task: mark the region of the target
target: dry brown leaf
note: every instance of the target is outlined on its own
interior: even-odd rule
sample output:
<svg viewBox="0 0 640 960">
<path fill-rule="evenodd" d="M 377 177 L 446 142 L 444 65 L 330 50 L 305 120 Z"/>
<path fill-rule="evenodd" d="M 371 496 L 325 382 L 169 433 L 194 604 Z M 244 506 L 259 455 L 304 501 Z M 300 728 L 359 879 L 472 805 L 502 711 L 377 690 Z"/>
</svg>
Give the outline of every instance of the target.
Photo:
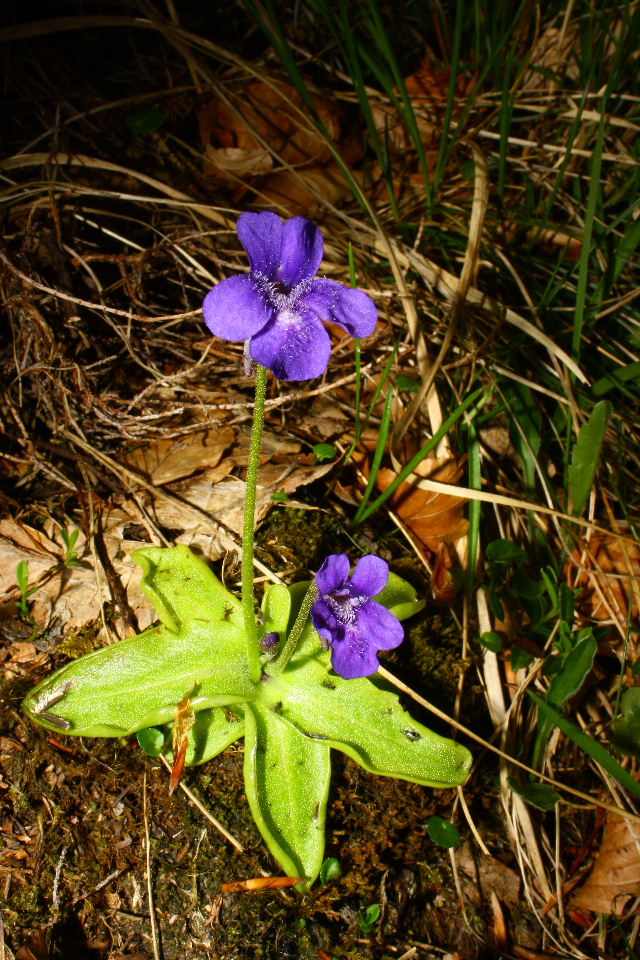
<svg viewBox="0 0 640 960">
<path fill-rule="evenodd" d="M 245 481 L 230 476 L 213 486 L 208 471 L 197 476 L 173 485 L 172 490 L 180 499 L 197 507 L 229 531 L 241 537 L 244 514 Z M 262 465 L 256 495 L 256 518 L 259 523 L 273 505 L 272 497 L 277 491 L 291 495 L 301 486 L 311 483 L 333 469 L 333 463 L 306 465 L 289 463 L 276 463 L 268 462 Z M 207 557 L 220 556 L 225 553 L 224 545 L 208 525 L 191 521 L 187 533 L 179 538 L 182 543 L 198 547 Z M 173 530 L 183 528 L 185 521 L 184 513 L 178 504 L 159 500 L 154 504 L 156 518 L 160 525 Z"/>
<path fill-rule="evenodd" d="M 216 467 L 220 462 L 224 453 L 234 442 L 237 433 L 230 427 L 221 427 L 214 430 L 209 429 L 190 434 L 179 438 L 155 440 L 128 453 L 123 462 L 142 474 L 157 487 L 189 476 L 199 470 L 209 467 Z"/>
<path fill-rule="evenodd" d="M 18 949 L 15 955 L 15 960 L 49 960 L 50 955 L 47 947 L 45 930 L 38 930 L 27 938 L 25 944 Z"/>
<path fill-rule="evenodd" d="M 201 138 L 205 148 L 205 171 L 237 185 L 238 178 L 261 176 L 272 171 L 275 166 L 274 154 L 294 167 L 323 165 L 331 160 L 331 151 L 325 140 L 311 125 L 305 126 L 302 118 L 306 110 L 298 93 L 292 85 L 274 80 L 271 84 L 260 81 L 248 85 L 242 92 L 240 108 L 217 96 L 198 111 L 198 118 Z M 313 96 L 314 105 L 325 128 L 333 140 L 339 140 L 340 126 L 335 109 L 327 104 L 327 99 Z"/>
<path fill-rule="evenodd" d="M 255 82 L 245 87 L 237 105 L 218 97 L 203 107 L 198 114 L 201 138 L 205 149 L 205 172 L 236 185 L 236 201 L 250 188 L 243 181 L 250 180 L 256 195 L 254 204 L 294 214 L 313 215 L 324 202 L 334 204 L 351 194 L 329 144 L 308 119 L 308 109 L 293 86 L 275 78 L 270 82 Z M 351 167 L 362 156 L 362 146 L 355 130 L 343 131 L 335 101 L 329 97 L 312 94 L 315 108 L 330 139 L 339 146 L 342 160 Z"/>
<path fill-rule="evenodd" d="M 0 589 L 3 593 L 16 584 L 15 571 L 18 562 L 25 559 L 43 569 L 47 569 L 61 561 L 64 552 L 61 540 L 56 541 L 43 532 L 27 524 L 11 518 L 5 518 L 0 521 L 0 549 L 8 552 L 10 558 L 6 564 L 0 567 Z"/>
<path fill-rule="evenodd" d="M 349 447 L 353 429 L 353 413 L 349 418 L 342 408 L 336 404 L 335 396 L 333 395 L 321 394 L 315 397 L 308 412 L 305 416 L 305 430 L 318 441 L 326 441 L 337 438 L 342 440 Z"/>
<path fill-rule="evenodd" d="M 427 55 L 416 71 L 404 79 L 405 88 L 410 99 L 427 169 L 432 173 L 437 165 L 450 81 L 450 70 L 437 68 Z M 397 197 L 402 197 L 406 191 L 410 195 L 424 195 L 424 173 L 419 164 L 414 135 L 402 121 L 395 106 L 390 103 L 373 102 L 370 109 L 379 136 L 389 144 L 392 152 L 394 185 Z M 477 81 L 475 76 L 468 80 L 461 72 L 458 80 L 452 115 L 455 120 L 460 116 Z M 371 173 L 373 196 L 386 196 L 385 178 L 381 167 L 374 166 Z M 470 196 L 470 186 L 464 179 L 459 182 L 456 195 L 460 198 Z"/>
<path fill-rule="evenodd" d="M 102 569 L 95 570 L 94 557 L 87 545 L 84 533 L 80 530 L 75 547 L 82 566 L 63 569 L 44 582 L 29 598 L 29 613 L 40 628 L 53 623 L 53 635 L 68 631 L 77 630 L 100 617 L 101 606 L 114 600 L 107 578 Z M 55 524 L 49 519 L 45 525 L 46 532 L 37 531 L 8 517 L 0 522 L 0 589 L 9 596 L 16 583 L 15 572 L 18 561 L 27 559 L 29 564 L 29 585 L 37 585 L 62 560 L 63 550 L 53 537 L 59 538 Z M 125 537 L 126 528 L 131 525 L 142 525 L 144 518 L 134 504 L 127 501 L 122 508 L 105 510 L 102 516 L 102 535 L 106 554 L 123 588 L 127 593 L 129 605 L 137 619 L 141 630 L 152 624 L 155 615 L 140 587 L 141 572 L 131 559 L 131 553 L 145 543 Z M 6 615 L 15 615 L 14 605 L 2 612 Z M 99 626 L 96 632 L 103 642 L 112 639 L 103 636 Z M 118 631 L 121 626 L 116 620 L 113 627 Z"/>
<path fill-rule="evenodd" d="M 221 888 L 225 893 L 236 892 L 258 892 L 291 887 L 306 882 L 306 878 L 277 876 L 279 877 L 266 877 L 252 878 L 240 881 L 233 881 L 221 883 Z"/>
<path fill-rule="evenodd" d="M 557 85 L 563 78 L 575 80 L 579 75 L 579 60 L 577 54 L 579 47 L 579 25 L 576 21 L 568 24 L 566 28 L 548 27 L 538 36 L 531 50 L 529 61 L 531 67 L 525 73 L 522 80 L 522 89 L 528 92 L 540 89 L 547 89 Z M 558 81 L 553 80 L 553 74 L 557 75 Z"/>
<path fill-rule="evenodd" d="M 640 895 L 640 825 L 615 814 L 609 814 L 600 849 L 596 857 L 593 868 L 588 878 L 570 902 L 571 909 L 584 909 L 597 913 L 612 914 L 620 916 L 629 900 Z"/>
<path fill-rule="evenodd" d="M 456 576 L 452 573 L 452 569 L 455 565 L 454 552 L 450 545 L 441 541 L 436 552 L 431 581 L 432 600 L 436 603 L 446 605 L 451 604 L 457 595 L 460 585 Z"/>
<path fill-rule="evenodd" d="M 426 150 L 427 161 L 430 168 L 435 165 L 437 158 L 442 126 L 447 103 L 450 71 L 437 68 L 431 63 L 429 57 L 425 57 L 418 69 L 411 75 L 405 78 L 405 87 L 410 99 L 423 146 Z M 390 104 L 372 103 L 371 110 L 378 134 L 385 137 L 392 149 L 398 153 L 415 148 L 413 137 L 399 117 L 397 109 Z M 462 95 L 468 94 L 470 87 L 461 75 L 458 85 L 458 92 Z M 462 111 L 465 101 L 462 98 L 454 109 L 456 115 Z"/>
<path fill-rule="evenodd" d="M 495 893 L 502 902 L 510 906 L 518 904 L 521 899 L 521 878 L 515 871 L 495 857 L 489 856 L 473 849 L 471 845 L 467 842 L 455 852 L 456 863 L 461 872 L 464 892 L 475 905 L 490 898 L 491 893 Z M 473 884 L 469 883 L 465 878 L 473 879 Z"/>
<path fill-rule="evenodd" d="M 174 755 L 169 787 L 169 796 L 173 793 L 178 785 L 183 774 L 188 744 L 188 735 L 195 723 L 195 712 L 190 698 L 194 690 L 192 690 L 179 702 L 174 722 L 172 737 L 173 755 Z"/>
<path fill-rule="evenodd" d="M 490 894 L 490 898 L 493 917 L 493 933 L 495 946 L 500 954 L 506 953 L 510 945 L 510 940 L 508 927 L 504 911 L 500 902 L 493 889 Z"/>
<path fill-rule="evenodd" d="M 145 629 L 155 620 L 155 611 L 141 589 L 141 571 L 130 555 L 156 538 L 149 517 L 160 527 L 171 531 L 174 542 L 194 547 L 211 561 L 227 555 L 230 531 L 239 542 L 243 527 L 245 481 L 227 475 L 235 466 L 245 466 L 248 436 L 240 435 L 221 463 L 201 469 L 207 457 L 215 464 L 236 434 L 221 428 L 222 442 L 218 445 L 207 433 L 192 435 L 184 453 L 185 463 L 180 466 L 180 447 L 173 442 L 154 444 L 141 450 L 135 468 L 166 485 L 170 476 L 184 476 L 164 489 L 178 499 L 171 501 L 143 487 L 137 492 L 138 503 L 131 497 L 123 498 L 117 506 L 109 508 L 99 502 L 95 508 L 107 561 L 141 630 Z M 25 641 L 30 635 L 29 624 L 16 618 L 15 600 L 19 597 L 16 581 L 16 565 L 22 560 L 29 560 L 29 584 L 43 583 L 29 598 L 29 613 L 40 628 L 50 624 L 52 637 L 72 633 L 92 624 L 91 641 L 97 646 L 113 640 L 113 635 L 105 636 L 101 618 L 103 606 L 118 600 L 100 561 L 89 548 L 84 533 L 80 530 L 75 546 L 81 566 L 62 570 L 46 579 L 63 558 L 64 551 L 58 529 L 52 520 L 47 520 L 42 531 L 9 518 L 0 520 L 0 592 L 10 599 L 0 611 L 17 628 L 7 632 L 16 641 Z M 263 445 L 264 454 L 257 496 L 257 519 L 262 520 L 273 504 L 272 495 L 279 491 L 292 495 L 299 487 L 312 482 L 332 469 L 332 464 L 305 463 L 297 442 L 266 432 Z M 5 669 L 20 672 L 23 659 L 34 654 L 15 643 Z M 127 633 L 119 619 L 109 621 L 118 636 Z M 188 507 L 192 506 L 205 513 L 200 524 Z"/>
<path fill-rule="evenodd" d="M 284 208 L 288 213 L 295 214 L 315 215 L 323 204 L 337 204 L 350 193 L 350 189 L 338 168 L 334 165 L 304 169 L 303 176 L 298 176 L 287 169 L 272 173 L 260 180 L 255 201 L 256 206 L 269 208 Z M 356 171 L 354 178 L 360 179 Z"/>
<path fill-rule="evenodd" d="M 453 543 L 465 535 L 468 529 L 468 522 L 463 515 L 466 500 L 462 497 L 421 489 L 418 480 L 403 483 L 387 502 L 406 526 L 429 551 L 436 552 L 441 543 Z M 456 484 L 465 468 L 463 462 L 450 458 L 434 458 L 423 461 L 415 471 L 421 477 L 444 483 Z M 389 468 L 384 468 L 379 471 L 376 481 L 378 488 L 383 492 L 395 479 L 397 474 Z"/>
<path fill-rule="evenodd" d="M 596 620 L 611 620 L 612 613 L 624 623 L 628 618 L 630 605 L 632 618 L 637 619 L 640 613 L 640 545 L 612 535 L 594 535 L 588 542 L 578 546 L 570 556 L 565 569 L 565 577 L 570 586 L 584 588 L 580 600 L 580 608 L 585 615 Z"/>
<path fill-rule="evenodd" d="M 524 243 L 535 244 L 550 255 L 561 253 L 565 259 L 574 263 L 581 255 L 583 243 L 581 238 L 573 236 L 564 230 L 560 229 L 541 229 L 537 227 L 529 229 L 523 232 L 520 224 L 512 221 L 507 220 L 499 225 L 499 231 L 509 244 Z"/>
</svg>

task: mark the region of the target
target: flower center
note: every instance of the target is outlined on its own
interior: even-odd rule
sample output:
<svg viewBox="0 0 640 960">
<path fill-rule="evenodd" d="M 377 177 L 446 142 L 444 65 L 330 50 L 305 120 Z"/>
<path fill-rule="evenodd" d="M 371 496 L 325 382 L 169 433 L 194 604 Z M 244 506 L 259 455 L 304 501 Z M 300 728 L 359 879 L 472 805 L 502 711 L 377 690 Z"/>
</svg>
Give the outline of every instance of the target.
<svg viewBox="0 0 640 960">
<path fill-rule="evenodd" d="M 366 596 L 358 595 L 352 596 L 348 585 L 325 596 L 325 600 L 339 621 L 345 625 L 349 625 L 354 623 L 356 619 L 358 610 L 370 599 Z"/>
<path fill-rule="evenodd" d="M 293 287 L 289 286 L 281 280 L 268 276 L 260 271 L 252 272 L 251 277 L 263 295 L 275 309 L 278 313 L 289 312 L 293 313 L 298 300 L 311 287 L 312 279 L 304 279 Z"/>
</svg>

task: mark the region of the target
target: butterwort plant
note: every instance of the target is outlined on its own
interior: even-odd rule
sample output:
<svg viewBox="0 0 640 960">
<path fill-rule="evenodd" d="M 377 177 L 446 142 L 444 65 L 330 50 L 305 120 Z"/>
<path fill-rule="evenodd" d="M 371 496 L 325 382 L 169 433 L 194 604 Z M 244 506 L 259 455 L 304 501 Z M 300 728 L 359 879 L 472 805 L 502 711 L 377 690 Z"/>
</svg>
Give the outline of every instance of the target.
<svg viewBox="0 0 640 960">
<path fill-rule="evenodd" d="M 28 714 L 43 727 L 77 736 L 120 737 L 136 734 L 144 748 L 173 757 L 175 769 L 212 760 L 239 738 L 244 738 L 244 781 L 250 809 L 267 846 L 282 868 L 305 889 L 318 876 L 323 860 L 331 749 L 340 750 L 375 774 L 396 777 L 433 787 L 451 787 L 465 782 L 472 758 L 464 747 L 429 730 L 404 711 L 395 694 L 378 673 L 380 652 L 395 648 L 403 641 L 402 621 L 423 607 L 412 586 L 389 570 L 386 561 L 374 555 L 361 556 L 353 566 L 346 553 L 329 554 L 311 581 L 267 586 L 258 613 L 253 586 L 255 503 L 268 371 L 283 380 L 307 380 L 326 373 L 332 344 L 323 323 L 337 323 L 356 338 L 371 335 L 376 325 L 376 307 L 366 292 L 317 276 L 324 253 L 321 230 L 301 216 L 283 222 L 275 213 L 244 213 L 238 220 L 238 235 L 249 257 L 250 272 L 221 280 L 206 297 L 202 312 L 213 335 L 232 341 L 244 341 L 246 362 L 255 370 L 256 394 L 246 485 L 241 598 L 226 589 L 205 561 L 185 546 L 142 548 L 132 556 L 143 572 L 142 587 L 157 612 L 159 624 L 66 665 L 31 691 L 23 703 Z"/>
</svg>

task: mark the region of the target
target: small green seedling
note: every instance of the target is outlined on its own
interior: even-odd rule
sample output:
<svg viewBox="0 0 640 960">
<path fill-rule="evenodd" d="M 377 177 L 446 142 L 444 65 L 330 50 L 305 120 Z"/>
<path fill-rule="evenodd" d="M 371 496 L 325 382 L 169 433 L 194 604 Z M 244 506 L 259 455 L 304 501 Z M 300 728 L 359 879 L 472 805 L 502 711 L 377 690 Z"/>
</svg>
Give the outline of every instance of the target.
<svg viewBox="0 0 640 960">
<path fill-rule="evenodd" d="M 371 933 L 373 929 L 379 920 L 381 913 L 381 908 L 379 904 L 372 904 L 359 912 L 358 917 L 360 927 L 363 933 L 367 934 Z"/>
<path fill-rule="evenodd" d="M 78 555 L 74 548 L 80 531 L 75 527 L 71 532 L 64 529 L 60 529 L 60 536 L 65 546 L 66 552 L 63 562 L 63 567 L 77 567 L 81 566 L 81 562 L 77 559 Z"/>
<path fill-rule="evenodd" d="M 454 824 L 438 815 L 433 815 L 427 822 L 427 831 L 430 838 L 436 845 L 446 848 L 450 848 L 459 845 L 461 839 L 459 830 Z"/>
<path fill-rule="evenodd" d="M 320 870 L 319 879 L 321 885 L 324 886 L 330 881 L 337 878 L 341 875 L 341 868 L 339 860 L 336 858 L 327 858 L 324 861 Z"/>
<path fill-rule="evenodd" d="M 337 456 L 337 451 L 334 445 L 329 443 L 319 443 L 314 445 L 312 449 L 318 463 L 326 461 L 332 460 Z"/>
<path fill-rule="evenodd" d="M 16 571 L 16 579 L 18 587 L 20 591 L 20 597 L 16 604 L 20 615 L 26 619 L 29 619 L 29 615 L 28 596 L 32 593 L 34 588 L 29 589 L 28 585 L 29 581 L 29 566 L 27 560 L 22 560 L 17 564 Z"/>
</svg>

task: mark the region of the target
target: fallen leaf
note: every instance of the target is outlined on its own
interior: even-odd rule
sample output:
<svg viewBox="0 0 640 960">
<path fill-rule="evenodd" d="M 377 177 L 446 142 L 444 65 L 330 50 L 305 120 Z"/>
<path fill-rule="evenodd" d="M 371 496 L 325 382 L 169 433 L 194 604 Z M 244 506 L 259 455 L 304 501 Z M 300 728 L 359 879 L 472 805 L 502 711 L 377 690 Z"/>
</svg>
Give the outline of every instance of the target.
<svg viewBox="0 0 640 960">
<path fill-rule="evenodd" d="M 228 474 L 232 469 L 245 466 L 250 437 L 220 428 L 221 444 L 216 444 L 215 435 L 197 434 L 185 453 L 186 464 L 180 466 L 179 448 L 159 443 L 139 451 L 137 469 L 162 483 L 163 490 L 157 492 L 141 487 L 134 497 L 125 496 L 114 506 L 100 501 L 94 505 L 95 518 L 99 519 L 105 559 L 141 631 L 149 627 L 156 616 L 141 588 L 142 571 L 130 558 L 135 551 L 153 540 L 150 516 L 159 527 L 171 531 L 173 541 L 197 548 L 207 560 L 218 560 L 229 551 L 229 532 L 239 542 L 243 528 L 245 482 Z M 0 519 L 0 589 L 5 597 L 0 615 L 24 630 L 15 630 L 4 667 L 11 674 L 20 674 L 31 658 L 46 662 L 48 655 L 37 653 L 33 647 L 19 646 L 30 638 L 31 624 L 18 618 L 15 602 L 19 597 L 15 570 L 20 560 L 29 560 L 29 585 L 41 584 L 29 598 L 29 615 L 41 629 L 49 625 L 52 638 L 64 635 L 68 654 L 76 656 L 113 640 L 112 634 L 105 635 L 102 619 L 102 607 L 118 599 L 100 562 L 80 529 L 75 546 L 81 566 L 51 572 L 62 560 L 64 552 L 57 525 L 48 518 L 42 531 L 10 518 Z M 333 469 L 333 463 L 316 463 L 313 454 L 300 455 L 300 443 L 265 432 L 260 480 L 257 493 L 257 521 L 262 520 L 273 506 L 272 495 L 279 491 L 289 496 Z M 118 617 L 109 623 L 119 636 L 127 632 Z M 204 460 L 215 463 L 221 455 L 224 459 L 216 465 L 201 467 Z M 203 514 L 201 523 L 189 507 L 194 507 Z M 162 493 L 171 494 L 175 499 L 167 500 Z M 182 474 L 170 483 L 167 478 Z"/>
<path fill-rule="evenodd" d="M 455 860 L 463 876 L 464 892 L 475 905 L 490 898 L 492 892 L 506 905 L 513 906 L 521 902 L 521 879 L 518 873 L 497 858 L 484 854 L 472 848 L 467 841 L 455 851 Z M 473 881 L 473 886 L 464 879 L 465 876 Z"/>
<path fill-rule="evenodd" d="M 579 75 L 579 59 L 575 52 L 579 49 L 580 29 L 578 22 L 574 21 L 562 27 L 548 26 L 535 40 L 529 55 L 529 67 L 524 73 L 521 86 L 523 91 L 531 91 L 556 87 L 565 79 L 576 80 Z"/>
<path fill-rule="evenodd" d="M 404 79 L 405 89 L 410 99 L 422 144 L 425 149 L 429 167 L 433 168 L 437 159 L 438 151 L 449 92 L 450 71 L 435 66 L 427 55 L 415 72 Z M 390 104 L 372 103 L 371 110 L 377 131 L 397 154 L 403 153 L 408 149 L 415 149 L 415 143 L 412 134 L 402 122 L 395 106 Z M 467 98 L 475 81 L 467 81 L 461 72 L 458 80 L 457 89 L 460 96 L 454 104 L 454 116 L 458 116 L 463 109 Z"/>
<path fill-rule="evenodd" d="M 438 545 L 431 581 L 432 600 L 438 604 L 450 605 L 456 597 L 460 584 L 452 571 L 455 561 L 450 548 L 446 543 L 442 542 Z"/>
<path fill-rule="evenodd" d="M 261 877 L 238 881 L 221 883 L 221 888 L 225 893 L 245 891 L 257 892 L 294 886 L 298 884 L 306 882 L 306 878 L 286 877 Z"/>
<path fill-rule="evenodd" d="M 570 901 L 571 910 L 586 910 L 596 913 L 610 914 L 621 916 L 630 898 L 640 896 L 640 824 L 613 813 L 608 815 L 601 846 L 595 859 L 592 871 L 586 881 Z"/>
<path fill-rule="evenodd" d="M 0 566 L 0 590 L 6 593 L 13 587 L 17 587 L 16 568 L 20 560 L 28 560 L 30 565 L 30 580 L 35 579 L 37 575 L 59 563 L 63 555 L 62 541 L 56 542 L 44 532 L 13 518 L 3 518 L 0 522 L 0 547 L 5 557 L 5 563 Z"/>
<path fill-rule="evenodd" d="M 39 930 L 29 936 L 24 945 L 17 950 L 15 956 L 15 960 L 48 960 L 50 955 L 46 943 L 46 935 L 44 930 Z"/>
<path fill-rule="evenodd" d="M 325 166 L 305 169 L 301 177 L 291 171 L 284 170 L 272 173 L 260 180 L 256 188 L 255 206 L 269 209 L 280 208 L 291 214 L 304 214 L 308 217 L 313 217 L 324 204 L 337 204 L 350 194 L 350 189 L 337 165 Z M 361 179 L 357 172 L 351 172 L 356 180 Z"/>
<path fill-rule="evenodd" d="M 314 166 L 328 162 L 332 155 L 328 143 L 305 117 L 306 109 L 300 96 L 292 85 L 274 79 L 269 83 L 261 81 L 250 84 L 240 91 L 235 103 L 217 96 L 197 112 L 201 138 L 205 148 L 205 171 L 237 185 L 239 178 L 260 176 L 272 171 L 276 165 L 275 155 L 294 167 L 307 165 Z M 335 109 L 329 105 L 327 99 L 312 95 L 315 108 L 331 139 L 339 139 L 340 127 Z"/>
<path fill-rule="evenodd" d="M 126 464 L 142 474 L 156 486 L 161 486 L 189 476 L 200 470 L 218 465 L 227 449 L 233 444 L 237 433 L 230 427 L 222 427 L 197 432 L 178 438 L 156 440 L 127 453 L 123 460 Z"/>
<path fill-rule="evenodd" d="M 169 787 L 169 796 L 173 793 L 177 787 L 183 774 L 188 743 L 188 735 L 195 722 L 195 712 L 190 698 L 193 691 L 190 691 L 179 703 L 177 709 L 173 727 L 172 742 L 174 756 Z"/>
<path fill-rule="evenodd" d="M 17 596 L 15 570 L 18 562 L 26 558 L 29 563 L 29 585 L 38 585 L 28 600 L 30 617 L 41 627 L 55 625 L 52 635 L 78 630 L 93 621 L 97 621 L 95 637 L 108 642 L 113 638 L 102 636 L 101 607 L 114 599 L 106 576 L 101 566 L 96 572 L 94 555 L 88 547 L 84 533 L 80 530 L 75 546 L 81 566 L 59 569 L 53 577 L 49 575 L 62 559 L 63 551 L 54 538 L 59 538 L 58 528 L 51 519 L 46 520 L 44 533 L 9 518 L 0 521 L 0 587 L 8 598 Z M 145 543 L 129 539 L 125 534 L 127 527 L 142 527 L 145 519 L 133 502 L 127 500 L 123 507 L 112 509 L 102 508 L 102 535 L 107 556 L 122 587 L 128 594 L 129 604 L 142 630 L 151 624 L 154 615 L 140 587 L 141 572 L 130 558 L 131 553 Z M 11 605 L 7 603 L 4 609 L 11 610 Z"/>
<path fill-rule="evenodd" d="M 565 567 L 565 579 L 570 586 L 583 589 L 579 602 L 581 611 L 587 616 L 597 621 L 607 621 L 616 615 L 622 623 L 626 623 L 630 611 L 632 619 L 637 620 L 640 613 L 640 544 L 610 534 L 592 536 L 589 540 L 578 545 L 569 558 Z"/>
<path fill-rule="evenodd" d="M 268 81 L 253 82 L 236 93 L 236 101 L 216 97 L 198 112 L 200 132 L 205 151 L 205 172 L 236 186 L 236 202 L 250 189 L 257 194 L 253 204 L 293 214 L 313 215 L 324 203 L 336 203 L 350 194 L 350 190 L 334 157 L 332 143 L 339 147 L 342 160 L 351 168 L 362 155 L 362 145 L 354 127 L 345 128 L 334 98 L 311 92 L 315 109 L 330 142 L 318 130 L 309 117 L 308 108 L 292 85 L 275 77 Z"/>
<path fill-rule="evenodd" d="M 510 940 L 508 928 L 504 912 L 498 898 L 493 890 L 490 892 L 490 898 L 493 917 L 493 931 L 495 946 L 500 954 L 506 953 L 510 945 Z"/>
<path fill-rule="evenodd" d="M 428 479 L 442 483 L 456 484 L 463 473 L 464 463 L 453 458 L 434 458 L 422 461 L 415 472 L 418 476 L 411 482 L 407 481 L 401 484 L 387 502 L 405 525 L 427 550 L 435 554 L 441 543 L 454 543 L 467 534 L 468 522 L 463 515 L 466 499 L 453 494 L 445 494 L 425 489 L 420 486 L 420 478 Z M 396 472 L 388 468 L 381 468 L 376 479 L 377 487 L 383 492 L 396 478 Z"/>
</svg>

